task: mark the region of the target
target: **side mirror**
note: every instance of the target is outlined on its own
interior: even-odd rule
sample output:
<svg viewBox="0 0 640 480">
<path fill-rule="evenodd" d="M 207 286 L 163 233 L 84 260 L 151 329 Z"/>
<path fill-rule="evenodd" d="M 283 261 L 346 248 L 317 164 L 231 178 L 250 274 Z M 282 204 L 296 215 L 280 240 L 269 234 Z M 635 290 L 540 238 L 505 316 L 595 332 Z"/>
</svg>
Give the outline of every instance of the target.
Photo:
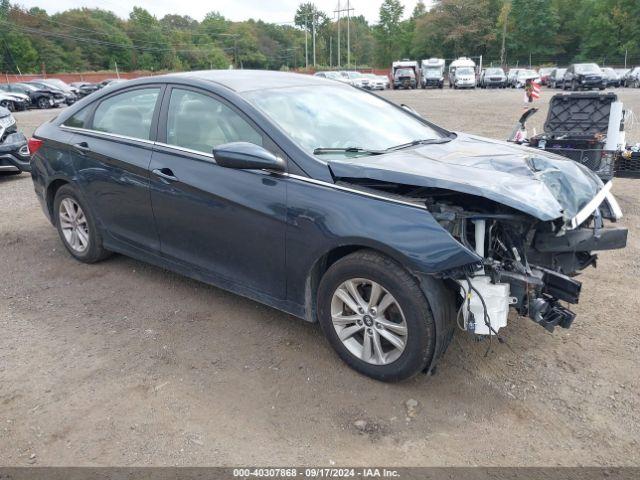
<svg viewBox="0 0 640 480">
<path fill-rule="evenodd" d="M 263 169 L 275 171 L 284 171 L 285 167 L 284 161 L 262 147 L 248 142 L 232 142 L 215 147 L 212 152 L 216 163 L 222 167 L 238 169 Z"/>
</svg>

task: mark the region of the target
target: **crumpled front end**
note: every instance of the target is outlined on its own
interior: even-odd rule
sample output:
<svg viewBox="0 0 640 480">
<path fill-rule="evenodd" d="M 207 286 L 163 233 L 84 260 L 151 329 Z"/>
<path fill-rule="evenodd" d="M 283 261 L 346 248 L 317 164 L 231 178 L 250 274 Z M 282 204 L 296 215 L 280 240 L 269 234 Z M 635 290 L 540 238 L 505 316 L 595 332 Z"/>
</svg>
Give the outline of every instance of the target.
<svg viewBox="0 0 640 480">
<path fill-rule="evenodd" d="M 551 221 L 541 221 L 515 211 L 479 203 L 467 203 L 462 196 L 451 202 L 444 199 L 433 201 L 428 208 L 442 225 L 459 241 L 483 258 L 482 268 L 472 267 L 444 273 L 446 277 L 456 280 L 460 286 L 461 303 L 458 318 L 459 326 L 471 333 L 485 335 L 497 335 L 500 328 L 506 326 L 509 309 L 514 308 L 519 315 L 528 317 L 551 332 L 556 327 L 569 328 L 576 315 L 563 303 L 576 304 L 579 300 L 582 284 L 574 278 L 584 269 L 596 265 L 598 251 L 625 248 L 627 240 L 627 229 L 615 227 L 611 224 L 621 218 L 622 214 L 608 183 L 581 209 L 570 218 Z"/>
<path fill-rule="evenodd" d="M 461 300 L 458 313 L 459 326 L 474 334 L 497 335 L 500 328 L 505 327 L 511 307 L 551 331 L 557 326 L 568 328 L 576 315 L 562 303 L 576 304 L 579 300 L 581 285 L 574 277 L 583 269 L 596 265 L 598 251 L 625 248 L 628 230 L 611 225 L 623 216 L 619 206 L 611 192 L 611 182 L 604 185 L 598 177 L 584 166 L 555 155 L 471 136 L 460 136 L 451 142 L 393 154 L 329 162 L 332 173 L 338 181 L 381 192 L 425 205 L 433 217 L 459 242 L 482 257 L 481 268 L 476 264 L 441 272 L 442 277 L 457 282 Z"/>
</svg>

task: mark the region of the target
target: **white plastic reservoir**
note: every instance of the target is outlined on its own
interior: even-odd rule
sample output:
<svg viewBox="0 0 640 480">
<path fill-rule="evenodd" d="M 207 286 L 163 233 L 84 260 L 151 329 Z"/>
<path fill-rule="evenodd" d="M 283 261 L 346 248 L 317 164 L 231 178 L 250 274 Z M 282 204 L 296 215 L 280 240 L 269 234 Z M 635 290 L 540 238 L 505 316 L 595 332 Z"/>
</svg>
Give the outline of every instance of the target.
<svg viewBox="0 0 640 480">
<path fill-rule="evenodd" d="M 479 275 L 474 277 L 470 278 L 472 284 L 481 294 L 485 302 L 491 326 L 496 333 L 501 328 L 506 326 L 511 301 L 509 284 L 503 283 L 492 284 L 489 276 L 483 275 Z M 474 316 L 475 324 L 474 333 L 480 335 L 495 335 L 485 323 L 484 310 L 483 305 L 477 293 L 473 289 L 470 293 L 470 300 L 467 300 L 466 291 L 470 289 L 466 280 L 459 281 L 462 287 L 460 292 L 464 299 L 463 314 L 465 328 L 468 328 L 468 320 L 467 302 L 469 302 L 469 307 Z"/>
</svg>

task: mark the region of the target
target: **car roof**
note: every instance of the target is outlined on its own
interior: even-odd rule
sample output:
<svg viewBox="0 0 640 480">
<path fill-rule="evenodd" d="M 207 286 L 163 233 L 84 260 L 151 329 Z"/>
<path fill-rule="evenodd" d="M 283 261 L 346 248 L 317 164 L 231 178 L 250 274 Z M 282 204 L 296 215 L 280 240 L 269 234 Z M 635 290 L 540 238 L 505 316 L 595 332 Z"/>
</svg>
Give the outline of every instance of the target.
<svg viewBox="0 0 640 480">
<path fill-rule="evenodd" d="M 334 86 L 337 84 L 333 81 L 311 75 L 275 71 L 255 70 L 208 70 L 164 75 L 163 77 L 169 80 L 173 78 L 178 79 L 190 78 L 214 82 L 236 92 L 244 92 L 248 91 L 301 86 L 328 85 Z"/>
</svg>

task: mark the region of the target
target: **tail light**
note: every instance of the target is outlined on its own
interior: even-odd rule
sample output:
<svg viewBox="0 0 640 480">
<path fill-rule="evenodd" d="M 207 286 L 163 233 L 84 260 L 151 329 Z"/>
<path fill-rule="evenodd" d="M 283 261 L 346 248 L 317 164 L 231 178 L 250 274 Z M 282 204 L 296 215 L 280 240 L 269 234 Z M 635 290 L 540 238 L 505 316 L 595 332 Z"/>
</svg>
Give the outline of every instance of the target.
<svg viewBox="0 0 640 480">
<path fill-rule="evenodd" d="M 38 151 L 43 144 L 43 141 L 39 139 L 31 137 L 28 141 L 28 146 L 30 154 L 33 155 Z"/>
</svg>

